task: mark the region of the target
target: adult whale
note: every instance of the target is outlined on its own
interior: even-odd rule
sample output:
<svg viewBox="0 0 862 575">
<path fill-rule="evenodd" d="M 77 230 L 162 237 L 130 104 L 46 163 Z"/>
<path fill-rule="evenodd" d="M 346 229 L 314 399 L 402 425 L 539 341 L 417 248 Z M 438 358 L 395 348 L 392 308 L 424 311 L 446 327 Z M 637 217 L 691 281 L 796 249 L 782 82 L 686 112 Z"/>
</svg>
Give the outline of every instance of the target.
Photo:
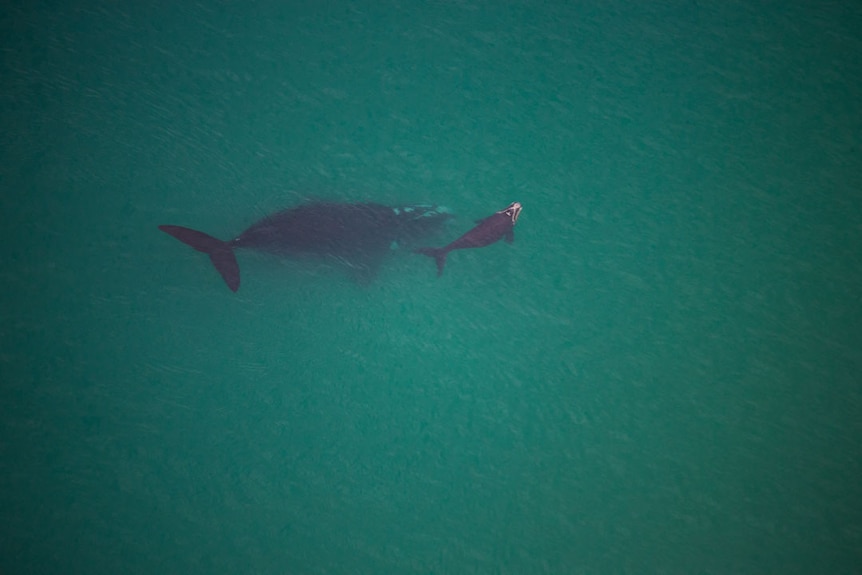
<svg viewBox="0 0 862 575">
<path fill-rule="evenodd" d="M 436 248 L 418 248 L 415 252 L 434 258 L 438 269 L 438 277 L 442 275 L 448 253 L 454 250 L 485 247 L 503 239 L 510 243 L 514 240 L 514 228 L 522 208 L 521 203 L 514 202 L 506 208 L 478 221 L 477 225 L 457 239 L 444 247 Z"/>
<path fill-rule="evenodd" d="M 416 205 L 393 207 L 372 203 L 311 202 L 269 215 L 255 223 L 232 240 L 224 241 L 197 230 L 175 225 L 160 225 L 159 229 L 199 251 L 207 254 L 229 288 L 236 293 L 240 284 L 240 270 L 234 251 L 239 248 L 271 253 L 283 256 L 296 256 L 307 255 L 333 257 L 347 266 L 359 281 L 365 282 L 370 280 L 393 247 L 404 243 L 409 244 L 434 231 L 451 216 L 447 208 L 433 205 Z"/>
</svg>

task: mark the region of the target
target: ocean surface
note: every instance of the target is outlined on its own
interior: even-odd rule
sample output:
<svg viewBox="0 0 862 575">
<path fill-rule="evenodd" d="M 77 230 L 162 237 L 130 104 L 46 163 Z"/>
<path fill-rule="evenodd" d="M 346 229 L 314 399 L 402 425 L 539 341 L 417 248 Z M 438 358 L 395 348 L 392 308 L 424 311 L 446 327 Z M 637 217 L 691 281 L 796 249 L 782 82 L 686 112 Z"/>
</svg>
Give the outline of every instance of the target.
<svg viewBox="0 0 862 575">
<path fill-rule="evenodd" d="M 439 1 L 67 2 L 31 1 L 3 5 L 0 23 L 0 574 L 754 574 L 861 573 L 862 550 L 862 4 L 850 2 Z M 440 279 L 428 257 L 396 252 L 370 285 L 359 285 L 335 266 L 238 252 L 243 284 L 236 294 L 227 289 L 206 257 L 158 231 L 159 224 L 179 224 L 229 240 L 263 215 L 310 200 L 441 203 L 456 211 L 446 241 L 515 200 L 524 204 L 513 242 L 452 253 Z"/>
</svg>

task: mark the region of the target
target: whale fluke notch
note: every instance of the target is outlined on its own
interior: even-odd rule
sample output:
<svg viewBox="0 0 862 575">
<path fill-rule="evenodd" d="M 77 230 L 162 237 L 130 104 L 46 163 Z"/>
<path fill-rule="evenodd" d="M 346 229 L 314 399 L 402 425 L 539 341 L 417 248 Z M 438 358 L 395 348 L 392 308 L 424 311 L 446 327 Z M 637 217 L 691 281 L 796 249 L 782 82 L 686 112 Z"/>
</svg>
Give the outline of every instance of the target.
<svg viewBox="0 0 862 575">
<path fill-rule="evenodd" d="M 240 273 L 239 266 L 232 248 L 230 244 L 202 232 L 181 226 L 169 225 L 160 225 L 159 229 L 199 251 L 207 254 L 229 288 L 235 293 L 240 287 Z"/>
</svg>

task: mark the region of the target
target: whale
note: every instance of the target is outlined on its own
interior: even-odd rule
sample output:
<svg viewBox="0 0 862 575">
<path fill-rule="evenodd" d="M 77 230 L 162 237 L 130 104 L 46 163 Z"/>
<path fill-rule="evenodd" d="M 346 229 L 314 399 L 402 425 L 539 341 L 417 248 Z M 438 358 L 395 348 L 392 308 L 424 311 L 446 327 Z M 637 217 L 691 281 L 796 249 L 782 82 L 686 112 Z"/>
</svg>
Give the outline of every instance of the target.
<svg viewBox="0 0 862 575">
<path fill-rule="evenodd" d="M 287 257 L 313 256 L 332 259 L 344 265 L 359 283 L 366 284 L 373 280 L 378 270 L 394 248 L 413 245 L 438 229 L 452 215 L 447 207 L 425 204 L 390 206 L 370 202 L 360 203 L 348 203 L 313 201 L 276 212 L 259 220 L 231 240 L 222 240 L 195 229 L 176 225 L 159 225 L 158 229 L 200 252 L 205 253 L 230 290 L 236 292 L 240 286 L 240 270 L 235 250 L 251 250 Z"/>
<path fill-rule="evenodd" d="M 502 239 L 509 243 L 514 242 L 514 227 L 519 217 L 522 207 L 519 202 L 513 202 L 508 207 L 482 219 L 476 221 L 477 225 L 449 244 L 442 247 L 424 247 L 413 250 L 418 253 L 435 259 L 439 278 L 443 273 L 447 256 L 450 252 L 456 250 L 486 247 Z"/>
</svg>

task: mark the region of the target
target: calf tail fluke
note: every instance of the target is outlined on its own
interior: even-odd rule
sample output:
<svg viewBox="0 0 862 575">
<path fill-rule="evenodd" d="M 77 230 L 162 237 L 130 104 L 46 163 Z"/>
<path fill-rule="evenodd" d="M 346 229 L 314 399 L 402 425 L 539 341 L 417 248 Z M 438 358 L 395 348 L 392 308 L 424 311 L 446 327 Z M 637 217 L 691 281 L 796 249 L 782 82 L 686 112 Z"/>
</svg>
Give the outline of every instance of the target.
<svg viewBox="0 0 862 575">
<path fill-rule="evenodd" d="M 448 252 L 445 248 L 433 248 L 427 247 L 425 248 L 420 248 L 415 250 L 416 253 L 422 254 L 433 258 L 436 263 L 438 273 L 438 277 L 442 276 L 443 270 L 445 265 Z"/>
<path fill-rule="evenodd" d="M 216 269 L 220 274 L 229 288 L 235 292 L 239 289 L 240 282 L 240 270 L 232 248 L 230 244 L 202 232 L 180 226 L 168 225 L 160 225 L 159 229 L 195 249 L 208 255 Z"/>
</svg>

